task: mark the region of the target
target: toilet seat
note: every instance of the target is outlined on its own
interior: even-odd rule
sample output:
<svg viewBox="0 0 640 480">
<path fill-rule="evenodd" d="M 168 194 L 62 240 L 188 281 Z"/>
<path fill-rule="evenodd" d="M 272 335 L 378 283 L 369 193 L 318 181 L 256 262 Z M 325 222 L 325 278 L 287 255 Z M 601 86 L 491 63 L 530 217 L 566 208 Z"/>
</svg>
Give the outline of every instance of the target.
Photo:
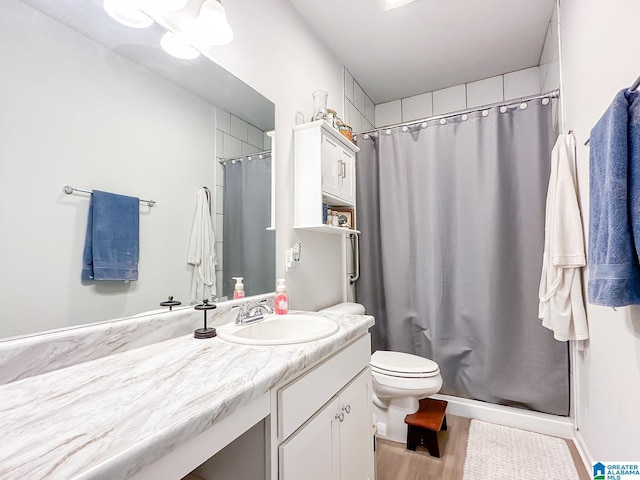
<svg viewBox="0 0 640 480">
<path fill-rule="evenodd" d="M 436 362 L 426 358 L 401 352 L 385 351 L 377 351 L 372 354 L 370 364 L 373 372 L 384 375 L 401 378 L 426 378 L 436 376 L 440 374 L 439 368 Z"/>
</svg>

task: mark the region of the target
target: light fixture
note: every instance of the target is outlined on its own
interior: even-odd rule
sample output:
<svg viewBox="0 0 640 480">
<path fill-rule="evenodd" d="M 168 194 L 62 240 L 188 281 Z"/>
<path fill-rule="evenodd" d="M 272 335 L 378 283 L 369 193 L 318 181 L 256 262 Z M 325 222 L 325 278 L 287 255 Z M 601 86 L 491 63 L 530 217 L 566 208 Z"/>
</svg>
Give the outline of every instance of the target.
<svg viewBox="0 0 640 480">
<path fill-rule="evenodd" d="M 227 20 L 226 13 L 224 8 L 220 0 L 205 0 L 201 7 L 199 16 L 195 19 L 194 24 L 195 34 L 204 42 L 210 45 L 217 46 L 225 45 L 231 42 L 233 38 L 233 32 Z"/>
<path fill-rule="evenodd" d="M 134 28 L 145 28 L 150 26 L 153 24 L 153 20 L 139 9 L 137 2 L 129 0 L 104 0 L 103 7 L 107 14 L 115 20 L 124 25 Z"/>
<path fill-rule="evenodd" d="M 155 6 L 165 11 L 175 11 L 183 9 L 187 4 L 189 0 L 152 0 Z"/>
<path fill-rule="evenodd" d="M 414 0 L 379 0 L 379 3 L 381 7 L 384 11 L 386 11 L 401 7 L 413 2 Z"/>
<path fill-rule="evenodd" d="M 197 58 L 201 53 L 189 43 L 183 34 L 167 31 L 160 41 L 163 50 L 174 57 L 188 60 Z"/>
</svg>

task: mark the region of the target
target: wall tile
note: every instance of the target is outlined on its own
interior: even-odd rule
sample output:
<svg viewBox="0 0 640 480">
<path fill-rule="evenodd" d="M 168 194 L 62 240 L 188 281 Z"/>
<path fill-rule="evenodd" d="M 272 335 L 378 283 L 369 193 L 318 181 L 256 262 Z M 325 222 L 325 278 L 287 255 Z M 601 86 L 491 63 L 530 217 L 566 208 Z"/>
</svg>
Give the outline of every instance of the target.
<svg viewBox="0 0 640 480">
<path fill-rule="evenodd" d="M 374 125 L 371 123 L 365 118 L 364 117 L 361 131 L 369 131 L 374 130 Z"/>
<path fill-rule="evenodd" d="M 352 103 L 349 104 L 350 108 L 349 121 L 348 123 L 352 128 L 355 133 L 361 131 L 361 114 L 358 110 Z"/>
<path fill-rule="evenodd" d="M 241 119 L 231 114 L 230 127 L 230 134 L 235 137 L 243 141 L 248 141 L 248 123 Z"/>
<path fill-rule="evenodd" d="M 366 109 L 366 105 L 365 98 L 366 96 L 364 92 L 357 82 L 354 82 L 354 98 L 353 102 L 355 106 L 361 113 L 365 113 Z"/>
<path fill-rule="evenodd" d="M 344 94 L 346 98 L 353 102 L 354 92 L 354 80 L 353 78 L 346 68 L 344 70 Z"/>
<path fill-rule="evenodd" d="M 372 100 L 367 96 L 366 95 L 365 102 L 365 112 L 364 112 L 366 119 L 369 123 L 373 125 L 375 122 L 375 106 Z"/>
<path fill-rule="evenodd" d="M 553 60 L 552 56 L 554 50 L 557 45 L 557 41 L 558 40 L 554 41 L 551 25 L 551 23 L 549 23 L 540 59 L 539 64 L 545 64 L 549 63 Z"/>
<path fill-rule="evenodd" d="M 264 150 L 271 150 L 272 146 L 272 138 L 265 133 L 263 139 L 263 146 Z"/>
<path fill-rule="evenodd" d="M 431 91 L 426 93 L 401 99 L 402 105 L 402 122 L 405 122 L 425 118 L 433 115 L 433 96 Z"/>
<path fill-rule="evenodd" d="M 216 108 L 216 113 L 217 129 L 222 131 L 226 133 L 230 133 L 230 119 L 231 115 L 225 111 L 220 108 Z"/>
<path fill-rule="evenodd" d="M 560 78 L 559 63 L 560 62 L 556 61 L 545 66 L 546 68 L 546 74 L 543 80 L 541 87 L 541 93 L 545 93 L 560 88 Z M 541 70 L 542 70 L 543 66 L 540 66 Z"/>
<path fill-rule="evenodd" d="M 223 186 L 224 186 L 224 168 L 217 158 L 216 160 L 216 185 Z"/>
<path fill-rule="evenodd" d="M 223 141 L 223 157 L 227 158 L 239 156 L 241 155 L 241 141 L 238 139 L 230 135 L 225 133 Z"/>
<path fill-rule="evenodd" d="M 248 143 L 254 146 L 260 150 L 264 149 L 264 135 L 262 131 L 252 125 L 248 125 Z"/>
<path fill-rule="evenodd" d="M 465 85 L 463 84 L 432 92 L 433 94 L 433 114 L 436 115 L 462 110 L 466 108 L 466 92 Z"/>
<path fill-rule="evenodd" d="M 223 212 L 223 205 L 224 187 L 219 186 L 215 186 L 215 210 L 216 214 L 222 214 Z"/>
<path fill-rule="evenodd" d="M 254 153 L 256 153 L 261 150 L 249 143 L 243 142 L 241 144 L 241 154 L 244 155 L 248 155 Z"/>
<path fill-rule="evenodd" d="M 509 73 L 504 75 L 504 92 L 505 100 L 517 99 L 518 98 L 539 93 L 540 88 L 539 77 L 539 69 L 538 66 Z"/>
<path fill-rule="evenodd" d="M 375 127 L 382 127 L 387 125 L 391 125 L 402 122 L 402 111 L 401 100 L 397 100 L 380 104 L 375 106 Z"/>
<path fill-rule="evenodd" d="M 352 102 L 345 98 L 345 111 L 341 119 L 343 122 L 350 125 L 351 123 L 351 109 L 356 110 L 355 107 Z"/>
<path fill-rule="evenodd" d="M 503 95 L 503 77 L 501 74 L 500 76 L 492 77 L 467 84 L 467 108 L 475 107 L 495 103 L 504 100 Z"/>
</svg>

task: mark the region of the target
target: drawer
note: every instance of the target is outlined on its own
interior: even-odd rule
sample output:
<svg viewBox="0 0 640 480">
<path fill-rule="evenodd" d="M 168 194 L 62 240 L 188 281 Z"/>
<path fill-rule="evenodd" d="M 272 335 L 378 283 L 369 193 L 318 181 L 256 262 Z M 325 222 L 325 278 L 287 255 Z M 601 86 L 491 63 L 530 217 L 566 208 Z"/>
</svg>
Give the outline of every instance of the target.
<svg viewBox="0 0 640 480">
<path fill-rule="evenodd" d="M 287 438 L 345 386 L 364 368 L 369 365 L 371 356 L 370 335 L 366 334 L 325 361 L 289 384 L 278 390 L 278 437 L 281 441 Z"/>
</svg>

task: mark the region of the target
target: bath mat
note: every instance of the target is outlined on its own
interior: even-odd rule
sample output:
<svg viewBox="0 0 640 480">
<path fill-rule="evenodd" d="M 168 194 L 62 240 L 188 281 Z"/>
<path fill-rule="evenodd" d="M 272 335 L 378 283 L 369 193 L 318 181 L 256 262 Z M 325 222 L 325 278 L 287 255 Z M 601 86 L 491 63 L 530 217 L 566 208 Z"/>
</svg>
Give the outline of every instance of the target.
<svg viewBox="0 0 640 480">
<path fill-rule="evenodd" d="M 544 478 L 580 480 L 568 447 L 564 440 L 513 428 L 472 420 L 471 422 L 464 468 L 463 480 L 539 480 Z"/>
</svg>

